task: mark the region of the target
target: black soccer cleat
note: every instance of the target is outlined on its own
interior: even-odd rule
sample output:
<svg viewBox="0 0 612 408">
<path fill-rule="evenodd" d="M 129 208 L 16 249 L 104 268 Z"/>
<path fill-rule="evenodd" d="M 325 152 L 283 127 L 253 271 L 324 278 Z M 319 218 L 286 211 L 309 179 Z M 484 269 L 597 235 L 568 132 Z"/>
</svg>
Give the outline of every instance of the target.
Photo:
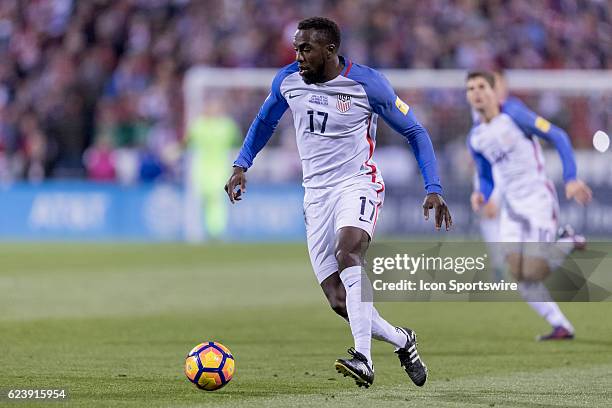
<svg viewBox="0 0 612 408">
<path fill-rule="evenodd" d="M 417 340 L 415 332 L 408 328 L 402 328 L 398 327 L 397 329 L 403 332 L 407 337 L 407 341 L 405 346 L 395 351 L 400 361 L 401 365 L 414 383 L 416 385 L 420 387 L 424 385 L 426 381 L 428 372 L 426 365 L 422 361 L 417 350 Z"/>
<path fill-rule="evenodd" d="M 336 359 L 335 366 L 337 372 L 346 376 L 353 378 L 358 386 L 367 388 L 374 383 L 374 371 L 369 365 L 366 357 L 362 353 L 358 352 L 352 347 L 347 352 L 353 357 L 349 359 Z"/>
</svg>

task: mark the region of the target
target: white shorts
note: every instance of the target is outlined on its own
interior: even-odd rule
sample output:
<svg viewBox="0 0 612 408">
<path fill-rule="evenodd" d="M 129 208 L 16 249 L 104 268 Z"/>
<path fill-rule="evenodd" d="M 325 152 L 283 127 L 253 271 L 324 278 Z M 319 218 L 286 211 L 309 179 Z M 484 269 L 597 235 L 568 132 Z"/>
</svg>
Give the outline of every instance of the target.
<svg viewBox="0 0 612 408">
<path fill-rule="evenodd" d="M 504 199 L 500 219 L 500 240 L 503 242 L 551 242 L 555 240 L 557 225 L 558 203 L 556 193 L 553 187 L 549 185 L 545 188 L 539 188 L 534 190 L 527 200 L 515 201 Z"/>
<path fill-rule="evenodd" d="M 377 221 L 384 199 L 384 184 L 365 181 L 345 187 L 330 188 L 325 191 L 306 191 L 304 203 L 304 214 L 306 229 L 308 249 L 312 266 L 319 284 L 339 269 L 335 256 L 335 249 L 337 232 L 340 228 L 350 226 L 359 228 L 367 232 L 372 240 Z"/>
<path fill-rule="evenodd" d="M 555 241 L 558 224 L 558 203 L 556 193 L 553 187 L 549 185 L 545 188 L 535 189 L 528 199 L 519 201 L 504 200 L 500 217 L 499 233 L 500 241 L 506 243 L 550 243 Z M 520 246 L 521 250 L 513 250 L 512 246 L 506 247 L 506 252 L 521 252 L 536 256 L 546 256 L 545 248 L 537 245 L 530 245 L 526 246 Z"/>
</svg>

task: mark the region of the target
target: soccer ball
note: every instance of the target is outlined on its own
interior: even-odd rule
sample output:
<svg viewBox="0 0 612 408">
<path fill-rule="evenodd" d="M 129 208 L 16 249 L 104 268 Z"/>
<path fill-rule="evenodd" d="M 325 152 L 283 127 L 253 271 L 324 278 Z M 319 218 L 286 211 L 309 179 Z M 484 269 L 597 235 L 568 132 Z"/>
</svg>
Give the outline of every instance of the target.
<svg viewBox="0 0 612 408">
<path fill-rule="evenodd" d="M 235 369 L 235 360 L 229 349 L 220 343 L 216 342 L 208 342 L 198 344 L 188 353 L 185 363 L 185 373 L 188 379 L 198 388 L 204 390 L 211 391 L 219 389 L 226 385 L 232 379 Z"/>
</svg>

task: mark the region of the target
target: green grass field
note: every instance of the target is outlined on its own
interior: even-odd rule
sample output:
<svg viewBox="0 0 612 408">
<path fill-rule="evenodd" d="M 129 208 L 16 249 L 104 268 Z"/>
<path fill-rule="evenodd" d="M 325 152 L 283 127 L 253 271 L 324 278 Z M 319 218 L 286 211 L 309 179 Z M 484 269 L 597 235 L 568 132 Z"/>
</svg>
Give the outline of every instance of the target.
<svg viewBox="0 0 612 408">
<path fill-rule="evenodd" d="M 578 337 L 574 342 L 538 344 L 532 338 L 549 328 L 523 303 L 379 303 L 381 314 L 393 323 L 411 326 L 419 333 L 420 354 L 431 369 L 427 386 L 417 389 L 401 369 L 390 345 L 377 342 L 373 345 L 377 381 L 368 391 L 337 375 L 332 364 L 353 343 L 348 326 L 328 308 L 308 263 L 305 245 L 243 245 L 202 247 L 181 245 L 97 245 L 2 244 L 0 250 L 0 388 L 66 388 L 71 396 L 65 405 L 79 407 L 243 407 L 290 406 L 319 407 L 612 407 L 612 303 L 566 304 L 561 306 L 574 323 Z M 236 375 L 229 385 L 217 392 L 200 392 L 189 383 L 182 372 L 185 354 L 197 343 L 214 339 L 230 347 L 236 358 Z M 21 407 L 47 404 L 3 401 L 1 405 Z"/>
</svg>

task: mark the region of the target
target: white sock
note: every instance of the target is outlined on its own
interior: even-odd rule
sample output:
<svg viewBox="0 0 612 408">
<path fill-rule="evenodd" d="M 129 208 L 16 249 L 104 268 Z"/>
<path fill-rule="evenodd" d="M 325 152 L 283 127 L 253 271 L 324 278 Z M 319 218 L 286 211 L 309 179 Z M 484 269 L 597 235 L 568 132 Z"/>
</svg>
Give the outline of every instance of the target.
<svg viewBox="0 0 612 408">
<path fill-rule="evenodd" d="M 407 339 L 406 335 L 381 317 L 376 308 L 373 308 L 372 315 L 372 337 L 378 340 L 384 341 L 393 345 L 397 348 L 402 348 L 406 345 Z"/>
<path fill-rule="evenodd" d="M 519 290 L 522 296 L 534 311 L 544 318 L 553 327 L 561 326 L 573 332 L 574 328 L 559 308 L 556 302 L 553 302 L 547 289 L 542 282 L 519 282 Z"/>
<path fill-rule="evenodd" d="M 371 350 L 372 323 L 373 307 L 370 296 L 365 298 L 371 301 L 362 302 L 362 266 L 354 266 L 345 269 L 339 273 L 341 279 L 344 285 L 346 292 L 346 307 L 349 318 L 349 322 L 352 334 L 354 338 L 355 350 L 363 354 L 368 360 L 370 367 L 372 367 Z M 367 285 L 363 285 L 365 290 L 372 289 Z"/>
<path fill-rule="evenodd" d="M 396 347 L 397 349 L 402 348 L 406 345 L 407 340 L 407 336 L 380 316 L 377 310 L 373 306 L 372 317 L 372 338 L 380 341 L 384 341 Z M 345 322 L 350 324 L 348 318 L 340 316 Z"/>
</svg>

